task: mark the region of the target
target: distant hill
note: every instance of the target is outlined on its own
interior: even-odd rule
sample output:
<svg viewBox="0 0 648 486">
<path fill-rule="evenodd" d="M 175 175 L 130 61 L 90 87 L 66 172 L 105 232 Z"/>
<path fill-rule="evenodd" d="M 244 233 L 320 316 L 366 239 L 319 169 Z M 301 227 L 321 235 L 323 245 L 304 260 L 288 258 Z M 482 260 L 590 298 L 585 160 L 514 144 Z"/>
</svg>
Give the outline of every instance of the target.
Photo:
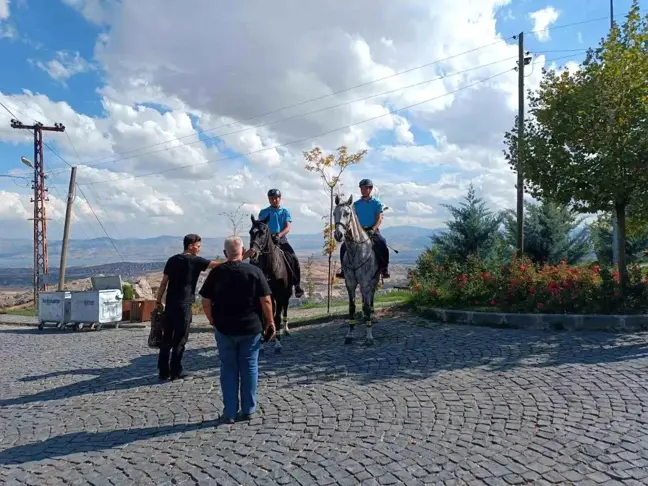
<svg viewBox="0 0 648 486">
<path fill-rule="evenodd" d="M 160 270 L 167 257 L 181 250 L 182 236 L 160 236 L 155 238 L 110 240 L 105 238 L 70 241 L 68 252 L 68 266 L 67 275 L 68 279 L 85 278 L 90 274 L 107 273 L 101 270 L 101 265 L 120 263 L 118 268 L 110 266 L 111 273 L 117 271 L 125 276 L 136 276 L 147 272 Z M 28 239 L 0 238 L 0 287 L 14 286 L 17 281 L 24 286 L 25 280 L 29 283 L 33 261 L 33 242 Z M 394 263 L 413 263 L 424 248 L 429 244 L 430 236 L 437 234 L 440 230 L 409 226 L 384 228 L 383 233 L 392 248 L 398 250 L 398 254 L 392 252 L 391 258 Z M 311 255 L 322 259 L 322 237 L 318 234 L 305 235 L 291 234 L 289 239 L 297 254 L 303 259 Z M 49 249 L 50 282 L 56 281 L 62 241 L 49 240 Z M 212 258 L 222 254 L 224 238 L 203 238 L 201 255 Z M 121 263 L 113 244 L 118 248 L 126 263 Z M 247 235 L 243 235 L 244 239 L 247 244 Z"/>
</svg>

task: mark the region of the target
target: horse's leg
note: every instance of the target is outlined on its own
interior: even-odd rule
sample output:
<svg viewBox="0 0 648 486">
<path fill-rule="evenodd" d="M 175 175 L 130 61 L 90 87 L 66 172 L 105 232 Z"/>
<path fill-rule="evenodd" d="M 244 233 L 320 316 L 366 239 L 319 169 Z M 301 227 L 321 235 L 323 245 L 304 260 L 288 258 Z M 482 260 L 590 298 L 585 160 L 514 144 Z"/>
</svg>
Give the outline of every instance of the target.
<svg viewBox="0 0 648 486">
<path fill-rule="evenodd" d="M 349 329 L 347 334 L 345 338 L 345 344 L 351 344 L 354 338 L 355 320 L 356 305 L 355 304 L 355 295 L 357 283 L 345 279 L 345 282 L 348 294 L 349 302 Z"/>
<path fill-rule="evenodd" d="M 284 332 L 286 336 L 290 336 L 291 334 L 288 325 L 288 319 L 287 315 L 289 306 L 290 297 L 289 296 L 287 301 L 283 307 L 282 318 L 283 322 Z"/>
<path fill-rule="evenodd" d="M 276 327 L 276 334 L 274 352 L 277 354 L 282 352 L 281 336 L 283 329 L 281 318 L 282 308 L 283 303 L 281 299 L 272 299 L 275 300 L 274 311 L 274 320 Z"/>
<path fill-rule="evenodd" d="M 373 299 L 373 295 L 375 291 L 375 287 L 372 281 L 369 282 L 367 282 L 365 286 L 361 286 L 361 292 L 363 296 L 363 315 L 365 323 L 366 329 L 366 345 L 374 345 L 374 340 L 372 332 L 372 317 Z"/>
</svg>

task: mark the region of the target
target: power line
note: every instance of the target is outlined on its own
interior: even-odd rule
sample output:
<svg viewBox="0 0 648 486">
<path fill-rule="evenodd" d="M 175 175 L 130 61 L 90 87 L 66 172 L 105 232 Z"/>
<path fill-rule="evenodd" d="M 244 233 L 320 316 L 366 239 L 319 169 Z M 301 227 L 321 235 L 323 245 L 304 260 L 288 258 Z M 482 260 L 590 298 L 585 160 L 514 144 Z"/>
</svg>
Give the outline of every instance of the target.
<svg viewBox="0 0 648 486">
<path fill-rule="evenodd" d="M 371 95 L 307 112 L 294 115 L 275 120 L 262 123 L 230 132 L 209 137 L 186 143 L 173 147 L 169 147 L 125 157 L 93 164 L 83 164 L 87 167 L 94 167 L 108 163 L 113 163 L 163 152 L 205 142 L 206 141 L 224 137 L 290 120 L 307 116 L 374 98 L 383 96 L 407 89 L 419 86 L 469 72 L 479 69 L 515 59 L 515 56 L 459 71 L 450 73 L 406 86 Z"/>
<path fill-rule="evenodd" d="M 249 121 L 286 110 L 341 94 L 356 89 L 367 86 L 411 72 L 447 61 L 509 40 L 515 37 L 515 35 L 511 35 L 483 45 L 434 61 L 420 65 L 379 78 L 317 97 L 305 100 L 260 114 L 251 116 L 237 121 L 211 128 L 197 131 L 189 135 L 174 138 L 107 156 L 97 159 L 89 161 L 83 165 L 98 165 L 98 163 L 115 157 L 119 157 L 118 159 L 106 162 L 107 163 L 115 162 L 150 154 L 146 153 L 126 158 L 120 158 L 124 155 L 145 149 L 184 139 Z M 609 17 L 606 16 L 597 18 L 540 29 L 528 32 L 529 33 L 536 33 L 554 30 L 605 20 Z M 187 144 L 182 144 L 182 146 L 200 142 L 201 140 Z M 219 137 L 217 136 L 208 138 L 211 139 Z"/>
<path fill-rule="evenodd" d="M 324 136 L 359 125 L 421 105 L 425 104 L 483 83 L 510 72 L 512 68 L 478 81 L 449 92 L 403 107 L 363 120 L 311 136 L 261 149 L 218 159 L 206 162 L 206 164 L 236 159 L 300 143 Z M 149 173 L 93 182 L 79 183 L 83 185 L 94 185 L 135 179 L 152 176 L 198 166 L 204 164 L 190 164 L 186 165 Z M 574 57 L 574 54 L 549 60 L 547 61 L 551 62 L 566 58 Z"/>
<path fill-rule="evenodd" d="M 368 122 L 433 101 L 469 88 L 488 81 L 511 71 L 513 69 L 508 69 L 504 71 L 485 79 L 473 83 L 453 91 L 419 102 L 397 109 L 391 110 L 383 114 L 379 115 L 354 123 L 350 124 L 311 136 L 261 149 L 244 153 L 207 162 L 209 164 L 216 162 L 235 159 L 247 156 L 296 144 L 316 138 L 324 136 Z M 82 185 L 93 185 L 134 179 L 171 172 L 197 166 L 203 164 L 189 164 L 187 165 L 173 168 L 161 171 L 115 179 L 84 183 Z"/>
<path fill-rule="evenodd" d="M 112 239 L 107 232 L 104 226 L 89 201 L 83 190 L 79 184 L 75 184 L 81 193 L 98 223 L 102 229 L 104 233 L 112 245 L 119 257 L 124 262 L 125 260 Z"/>
</svg>

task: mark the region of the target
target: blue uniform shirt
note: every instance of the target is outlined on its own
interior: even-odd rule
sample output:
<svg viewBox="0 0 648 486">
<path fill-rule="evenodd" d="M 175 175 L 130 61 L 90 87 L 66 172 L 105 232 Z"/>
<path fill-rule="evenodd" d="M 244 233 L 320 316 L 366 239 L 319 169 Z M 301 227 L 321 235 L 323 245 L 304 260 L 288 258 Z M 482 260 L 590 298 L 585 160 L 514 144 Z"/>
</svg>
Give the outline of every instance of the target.
<svg viewBox="0 0 648 486">
<path fill-rule="evenodd" d="M 286 224 L 292 222 L 291 216 L 289 210 L 283 207 L 275 208 L 269 205 L 269 207 L 262 209 L 259 214 L 258 219 L 262 220 L 269 216 L 271 217 L 267 223 L 272 234 L 279 233 L 285 228 Z"/>
<path fill-rule="evenodd" d="M 355 211 L 359 221 L 360 225 L 364 228 L 372 227 L 376 223 L 378 215 L 383 212 L 383 205 L 379 199 L 372 196 L 368 199 L 358 199 L 353 203 Z"/>
</svg>

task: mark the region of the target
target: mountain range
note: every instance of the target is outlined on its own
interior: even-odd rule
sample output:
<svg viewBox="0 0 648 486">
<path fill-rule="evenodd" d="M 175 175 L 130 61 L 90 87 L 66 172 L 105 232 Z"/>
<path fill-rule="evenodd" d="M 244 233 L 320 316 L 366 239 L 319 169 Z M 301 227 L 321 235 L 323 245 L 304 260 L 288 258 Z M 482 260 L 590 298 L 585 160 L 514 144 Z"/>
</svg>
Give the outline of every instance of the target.
<svg viewBox="0 0 648 486">
<path fill-rule="evenodd" d="M 105 238 L 69 240 L 66 279 L 85 278 L 98 273 L 118 273 L 124 276 L 135 276 L 154 271 L 159 271 L 168 257 L 182 250 L 182 236 L 160 236 L 152 238 L 109 239 Z M 0 287 L 29 286 L 31 281 L 33 258 L 33 242 L 29 239 L 0 238 Z M 442 230 L 408 226 L 383 228 L 382 232 L 390 246 L 399 253 L 391 252 L 391 261 L 395 263 L 412 264 L 430 241 L 430 236 L 437 234 Z M 316 258 L 323 258 L 322 253 L 323 240 L 321 234 L 291 234 L 288 239 L 302 261 L 312 255 Z M 61 247 L 61 240 L 49 240 L 48 253 L 50 273 L 49 281 L 54 282 L 57 278 Z M 222 256 L 224 237 L 203 238 L 201 255 L 207 258 Z M 247 244 L 247 235 L 242 236 Z"/>
</svg>

